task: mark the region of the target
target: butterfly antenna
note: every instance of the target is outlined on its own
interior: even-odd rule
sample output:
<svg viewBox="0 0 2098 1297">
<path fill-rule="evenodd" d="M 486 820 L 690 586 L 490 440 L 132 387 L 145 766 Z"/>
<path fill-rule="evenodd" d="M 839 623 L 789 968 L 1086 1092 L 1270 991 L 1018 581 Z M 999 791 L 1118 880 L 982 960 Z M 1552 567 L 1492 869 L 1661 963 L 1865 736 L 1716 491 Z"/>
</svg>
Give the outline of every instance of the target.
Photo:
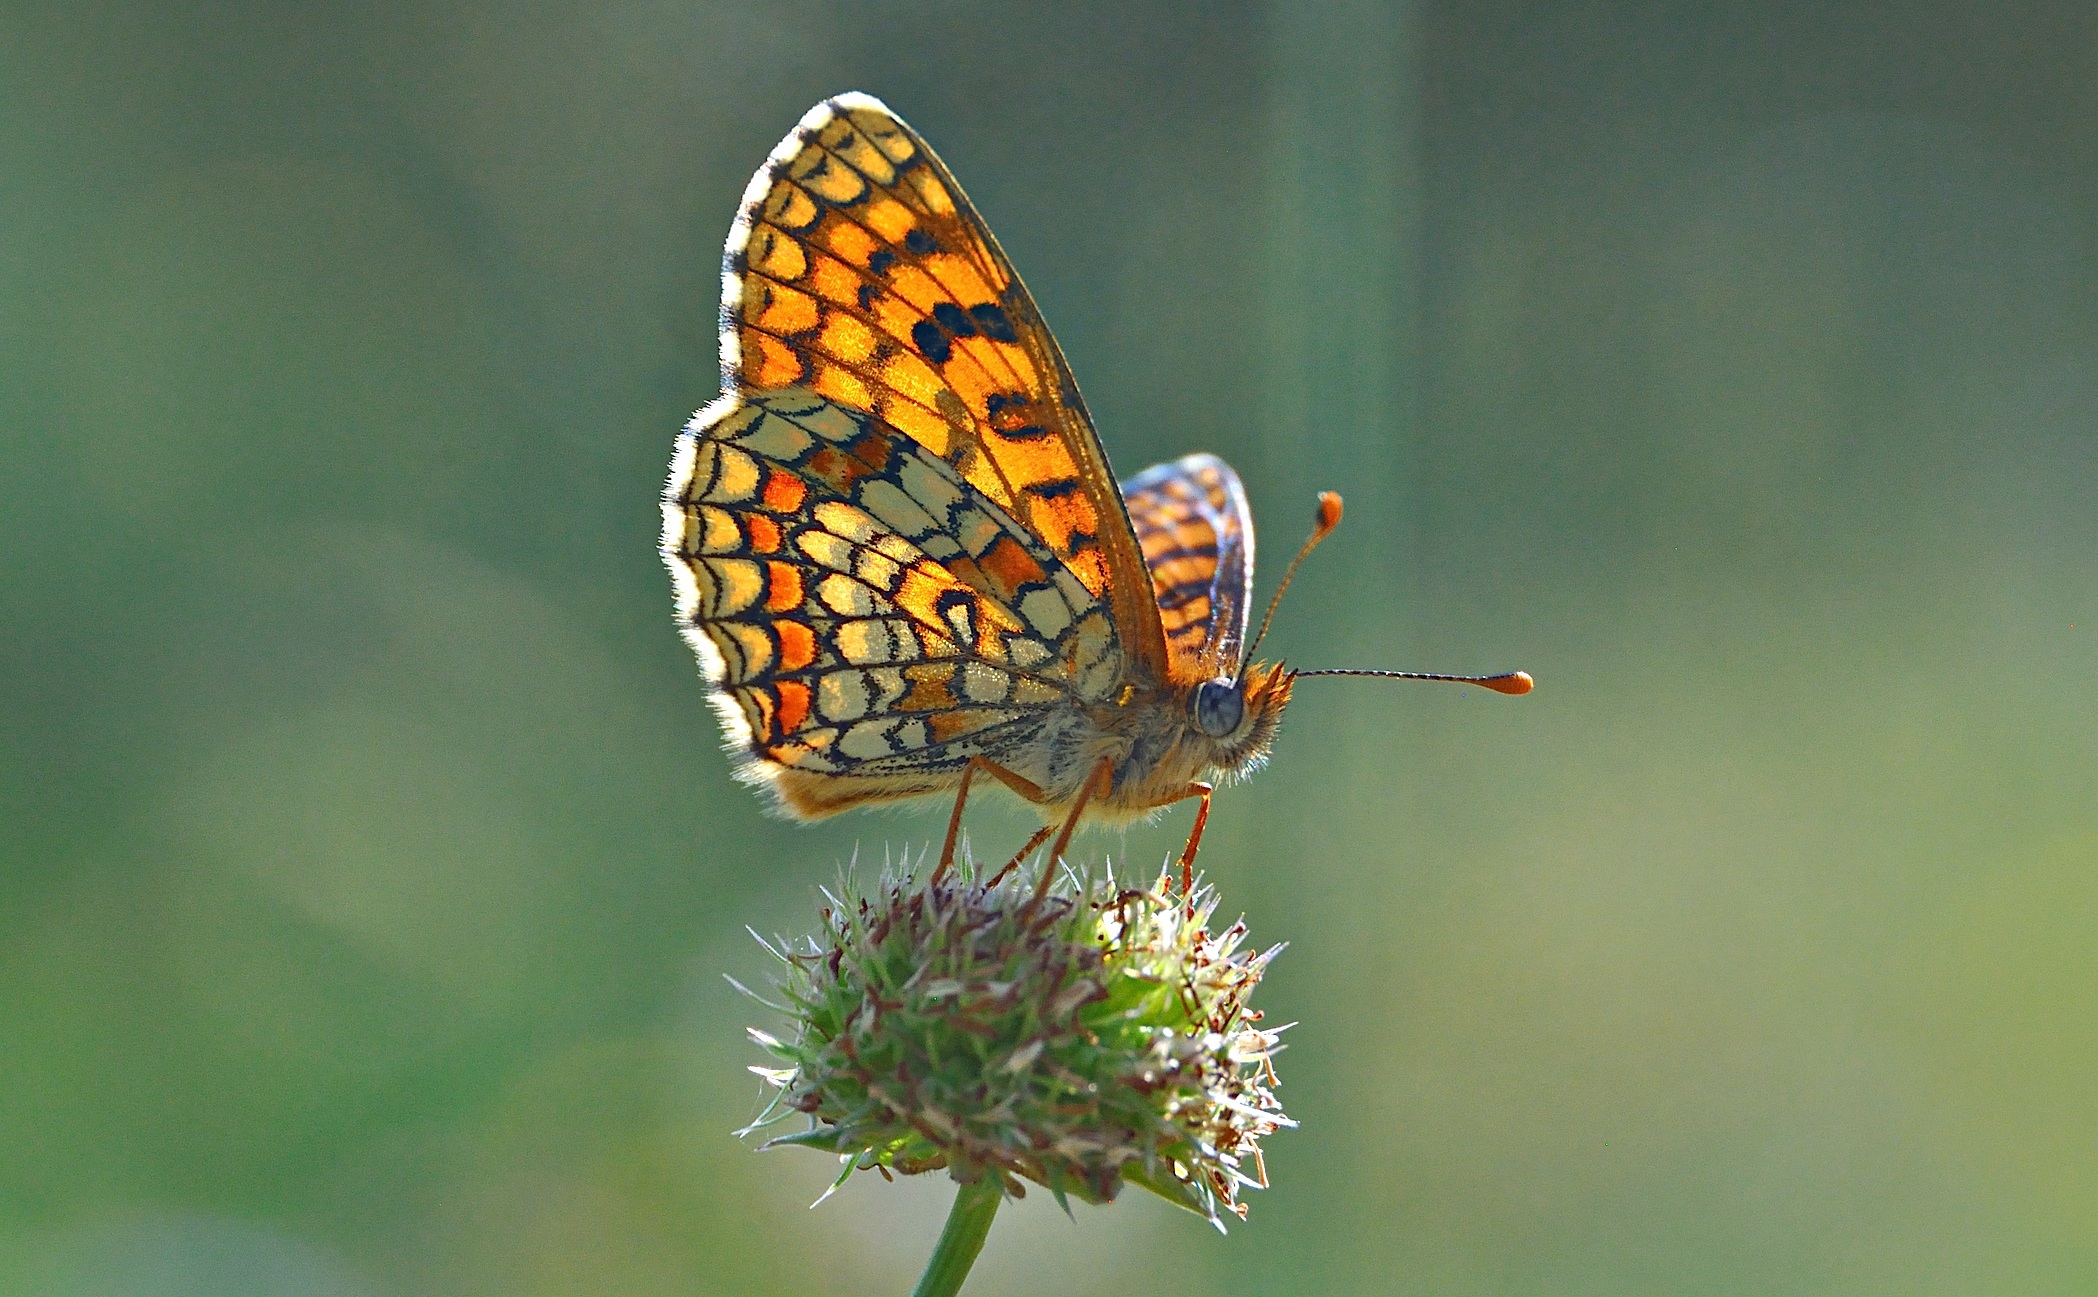
<svg viewBox="0 0 2098 1297">
<path fill-rule="evenodd" d="M 1252 662 L 1255 650 L 1267 632 L 1278 607 L 1303 561 L 1337 526 L 1342 516 L 1342 499 L 1336 492 L 1320 493 L 1313 530 L 1287 569 L 1265 612 L 1259 629 L 1241 656 L 1242 662 Z M 1474 684 L 1506 695 L 1521 696 L 1534 688 L 1534 679 L 1523 671 L 1486 676 L 1471 676 L 1372 669 L 1323 669 L 1289 672 L 1291 679 L 1308 676 L 1359 676 Z"/>
<path fill-rule="evenodd" d="M 1327 491 L 1319 493 L 1313 530 L 1287 569 L 1280 585 L 1273 595 L 1257 632 L 1240 657 L 1241 662 L 1250 663 L 1258 645 L 1264 637 L 1284 595 L 1303 561 L 1339 524 L 1344 509 L 1339 493 Z"/>
<path fill-rule="evenodd" d="M 1534 679 L 1524 671 L 1487 676 L 1471 676 L 1370 669 L 1322 669 L 1290 672 L 1291 679 L 1309 676 L 1359 676 L 1474 684 L 1511 696 L 1527 694 L 1534 686 Z"/>
</svg>

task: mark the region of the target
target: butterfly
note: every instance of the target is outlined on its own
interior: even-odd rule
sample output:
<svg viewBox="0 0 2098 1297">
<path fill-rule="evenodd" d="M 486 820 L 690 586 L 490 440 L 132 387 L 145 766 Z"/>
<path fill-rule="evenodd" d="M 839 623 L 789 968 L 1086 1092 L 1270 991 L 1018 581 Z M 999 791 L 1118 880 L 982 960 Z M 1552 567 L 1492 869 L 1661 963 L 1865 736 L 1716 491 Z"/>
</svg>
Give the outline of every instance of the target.
<svg viewBox="0 0 2098 1297">
<path fill-rule="evenodd" d="M 1190 798 L 1200 802 L 1181 866 L 1192 865 L 1216 781 L 1246 774 L 1265 760 L 1298 675 L 1280 664 L 1250 662 L 1254 530 L 1241 480 L 1220 458 L 1196 453 L 1118 484 L 1068 365 L 1028 291 L 953 176 L 922 138 L 876 98 L 851 92 L 816 105 L 750 180 L 723 250 L 720 395 L 679 434 L 662 503 L 661 554 L 674 584 L 677 625 L 698 656 L 740 778 L 768 789 L 782 811 L 805 818 L 935 793 L 956 796 L 939 870 L 948 868 L 971 782 L 986 775 L 1041 809 L 1046 823 L 1017 861 L 1061 824 L 1054 860 L 1082 817 L 1125 821 Z M 1301 559 L 1340 520 L 1340 497 L 1327 493 Z M 1450 677 L 1523 693 L 1530 678 L 1514 676 Z"/>
</svg>

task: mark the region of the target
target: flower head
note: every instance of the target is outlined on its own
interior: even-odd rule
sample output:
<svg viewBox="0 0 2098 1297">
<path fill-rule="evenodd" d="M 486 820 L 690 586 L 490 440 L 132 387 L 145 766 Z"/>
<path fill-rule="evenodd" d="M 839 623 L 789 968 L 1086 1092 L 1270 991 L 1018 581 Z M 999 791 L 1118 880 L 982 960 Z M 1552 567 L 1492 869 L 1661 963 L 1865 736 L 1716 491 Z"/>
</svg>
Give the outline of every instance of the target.
<svg viewBox="0 0 2098 1297">
<path fill-rule="evenodd" d="M 847 1159 L 839 1184 L 856 1169 L 911 1174 L 944 1168 L 964 1183 L 995 1175 L 1010 1196 L 1022 1195 L 1021 1178 L 1090 1202 L 1108 1202 L 1128 1180 L 1221 1224 L 1219 1210 L 1245 1215 L 1238 1191 L 1266 1185 L 1257 1141 L 1289 1122 L 1272 1094 L 1279 1031 L 1263 1029 L 1246 1000 L 1280 947 L 1243 951 L 1244 921 L 1211 934 L 1215 890 L 1173 891 L 1165 874 L 1146 891 L 1066 876 L 1056 888 L 1016 880 L 977 882 L 966 868 L 942 881 L 887 875 L 869 895 L 856 896 L 850 877 L 813 937 L 771 948 L 786 966 L 777 983 L 794 1026 L 783 1039 L 753 1029 L 752 1038 L 787 1065 L 754 1069 L 781 1091 L 754 1129 L 800 1111 L 813 1119 L 810 1129 L 768 1143 L 823 1148 Z"/>
</svg>

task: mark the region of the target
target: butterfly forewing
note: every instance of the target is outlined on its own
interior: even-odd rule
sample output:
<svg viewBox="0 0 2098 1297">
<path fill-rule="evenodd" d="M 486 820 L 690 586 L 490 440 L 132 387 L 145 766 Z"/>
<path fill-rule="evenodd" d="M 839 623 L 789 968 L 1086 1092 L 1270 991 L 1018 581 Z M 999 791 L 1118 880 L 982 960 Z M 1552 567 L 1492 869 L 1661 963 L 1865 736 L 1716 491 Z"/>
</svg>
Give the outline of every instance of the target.
<svg viewBox="0 0 2098 1297">
<path fill-rule="evenodd" d="M 1116 638 L 1134 666 L 1162 678 L 1168 659 L 1144 564 L 1103 452 L 1067 365 L 1027 291 L 955 180 L 922 139 L 873 98 L 845 94 L 816 106 L 752 179 L 724 257 L 722 350 L 725 388 L 733 394 L 805 388 L 850 411 L 869 413 L 940 460 L 1017 523 L 1109 610 Z"/>
</svg>

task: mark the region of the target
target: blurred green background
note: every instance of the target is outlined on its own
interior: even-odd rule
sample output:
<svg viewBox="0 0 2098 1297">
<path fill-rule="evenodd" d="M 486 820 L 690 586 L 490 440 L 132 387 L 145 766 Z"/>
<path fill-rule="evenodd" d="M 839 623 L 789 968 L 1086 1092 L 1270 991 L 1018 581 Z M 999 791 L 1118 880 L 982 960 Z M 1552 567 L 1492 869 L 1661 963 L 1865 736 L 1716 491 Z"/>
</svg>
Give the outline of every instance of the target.
<svg viewBox="0 0 2098 1297">
<path fill-rule="evenodd" d="M 2085 3 L 1356 5 L 677 3 L 13 4 L 0 26 L 0 1289 L 37 1295 L 901 1293 L 937 1232 L 945 1184 L 858 1182 L 811 1215 L 831 1162 L 732 1140 L 761 1102 L 741 1025 L 766 1019 L 720 979 L 766 974 L 743 928 L 802 929 L 838 866 L 933 837 L 939 810 L 789 826 L 732 783 L 653 553 L 658 487 L 674 430 L 713 391 L 717 252 L 747 175 L 816 98 L 852 87 L 882 95 L 942 149 L 1029 280 L 1077 369 L 1119 470 L 1210 448 L 1245 473 L 1273 575 L 1325 486 L 1347 493 L 1351 521 L 1307 569 L 1270 643 L 1298 664 L 1533 671 L 1536 695 L 1307 681 L 1268 772 L 1219 798 L 1203 862 L 1262 939 L 1293 942 L 1262 994 L 1294 1031 L 1281 1093 L 1304 1128 L 1271 1141 L 1272 1188 L 1228 1239 L 1141 1193 L 1068 1222 L 1039 1194 L 1000 1219 L 972 1293 L 2080 1293 L 2098 1290 L 2098 598 L 2098 13 Z M 1187 810 L 1087 847 L 1148 870 L 1185 834 Z M 1008 850 L 1027 821 L 986 801 L 971 821 L 987 851 Z"/>
</svg>

